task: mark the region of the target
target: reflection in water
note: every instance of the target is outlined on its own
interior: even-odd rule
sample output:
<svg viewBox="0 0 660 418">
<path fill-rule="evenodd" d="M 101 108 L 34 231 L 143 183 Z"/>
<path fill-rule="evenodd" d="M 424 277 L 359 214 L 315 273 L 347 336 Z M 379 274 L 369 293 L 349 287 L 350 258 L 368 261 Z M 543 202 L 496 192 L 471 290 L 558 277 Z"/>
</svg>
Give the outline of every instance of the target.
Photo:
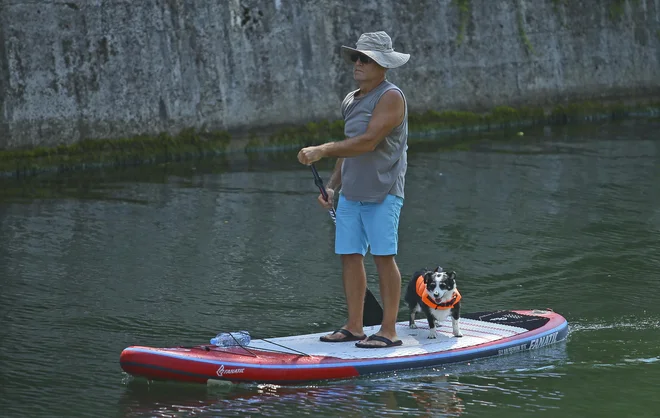
<svg viewBox="0 0 660 418">
<path fill-rule="evenodd" d="M 342 382 L 315 386 L 297 387 L 288 387 L 268 385 L 254 385 L 219 387 L 185 387 L 160 382 L 148 384 L 142 380 L 129 382 L 120 402 L 123 417 L 221 416 L 301 416 L 301 411 L 314 411 L 314 416 L 331 416 L 354 417 L 381 415 L 389 415 L 396 411 L 411 413 L 419 417 L 460 416 L 464 409 L 463 402 L 457 393 L 459 386 L 452 384 L 443 376 L 404 380 L 380 379 L 369 382 Z"/>
</svg>

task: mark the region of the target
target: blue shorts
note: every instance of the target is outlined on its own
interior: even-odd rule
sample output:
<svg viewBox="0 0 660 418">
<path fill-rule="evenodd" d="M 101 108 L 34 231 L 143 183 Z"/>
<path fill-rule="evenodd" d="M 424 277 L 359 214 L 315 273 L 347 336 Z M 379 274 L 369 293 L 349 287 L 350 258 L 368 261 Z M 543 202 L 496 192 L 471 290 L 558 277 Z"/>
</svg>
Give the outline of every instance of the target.
<svg viewBox="0 0 660 418">
<path fill-rule="evenodd" d="M 398 248 L 398 229 L 400 212 L 403 205 L 403 198 L 389 194 L 381 203 L 353 201 L 348 200 L 340 193 L 336 214 L 335 254 L 354 254 L 358 253 L 364 256 L 369 248 L 372 255 L 396 255 Z"/>
</svg>

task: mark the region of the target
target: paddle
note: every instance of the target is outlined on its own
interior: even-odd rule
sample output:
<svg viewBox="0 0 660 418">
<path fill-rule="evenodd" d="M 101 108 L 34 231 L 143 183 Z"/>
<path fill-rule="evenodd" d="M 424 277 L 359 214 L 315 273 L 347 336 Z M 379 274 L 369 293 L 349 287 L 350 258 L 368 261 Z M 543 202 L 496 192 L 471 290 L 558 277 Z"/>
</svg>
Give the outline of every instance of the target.
<svg viewBox="0 0 660 418">
<path fill-rule="evenodd" d="M 363 326 L 373 326 L 381 324 L 383 317 L 383 312 L 382 308 L 373 294 L 367 286 L 365 295 L 363 313 Z M 327 203 L 328 201 L 328 196 L 322 180 L 315 167 L 312 163 L 311 168 L 315 179 L 315 183 Z M 329 213 L 335 225 L 336 225 L 336 214 L 334 208 L 330 207 Z"/>
</svg>

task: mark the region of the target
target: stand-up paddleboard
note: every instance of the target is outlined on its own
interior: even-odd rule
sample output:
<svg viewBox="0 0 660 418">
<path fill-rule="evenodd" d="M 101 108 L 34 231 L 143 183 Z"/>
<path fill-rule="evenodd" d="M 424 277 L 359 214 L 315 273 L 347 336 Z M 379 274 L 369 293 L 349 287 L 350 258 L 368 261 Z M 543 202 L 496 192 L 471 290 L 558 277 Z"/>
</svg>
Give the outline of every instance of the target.
<svg viewBox="0 0 660 418">
<path fill-rule="evenodd" d="M 237 382 L 251 382 L 288 384 L 331 379 L 345 379 L 376 373 L 434 366 L 535 349 L 564 340 L 568 333 L 568 324 L 564 317 L 550 310 L 517 310 L 513 311 L 496 311 L 462 314 L 460 328 L 463 336 L 458 338 L 452 335 L 451 319 L 444 321 L 439 328 L 436 339 L 428 339 L 428 324 L 425 318 L 416 320 L 417 329 L 409 329 L 407 321 L 397 323 L 397 333 L 403 344 L 395 347 L 381 348 L 358 348 L 354 342 L 328 343 L 318 339 L 327 332 L 268 339 L 254 339 L 245 347 L 219 347 L 208 345 L 163 348 L 132 346 L 123 350 L 119 359 L 122 369 L 129 374 L 153 380 L 173 380 L 202 383 L 212 383 L 218 380 Z M 374 334 L 380 326 L 364 327 L 366 335 Z"/>
</svg>

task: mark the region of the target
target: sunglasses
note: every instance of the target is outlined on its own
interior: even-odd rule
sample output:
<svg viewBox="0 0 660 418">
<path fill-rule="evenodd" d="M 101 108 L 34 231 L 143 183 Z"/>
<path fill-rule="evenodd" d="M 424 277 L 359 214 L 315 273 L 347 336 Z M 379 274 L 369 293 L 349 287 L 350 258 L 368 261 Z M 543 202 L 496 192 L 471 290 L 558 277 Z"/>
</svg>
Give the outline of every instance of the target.
<svg viewBox="0 0 660 418">
<path fill-rule="evenodd" d="M 353 63 L 354 61 L 354 63 L 359 59 L 362 64 L 368 64 L 374 61 L 369 57 L 365 55 L 354 53 L 356 54 L 351 54 L 350 58 Z"/>
</svg>

